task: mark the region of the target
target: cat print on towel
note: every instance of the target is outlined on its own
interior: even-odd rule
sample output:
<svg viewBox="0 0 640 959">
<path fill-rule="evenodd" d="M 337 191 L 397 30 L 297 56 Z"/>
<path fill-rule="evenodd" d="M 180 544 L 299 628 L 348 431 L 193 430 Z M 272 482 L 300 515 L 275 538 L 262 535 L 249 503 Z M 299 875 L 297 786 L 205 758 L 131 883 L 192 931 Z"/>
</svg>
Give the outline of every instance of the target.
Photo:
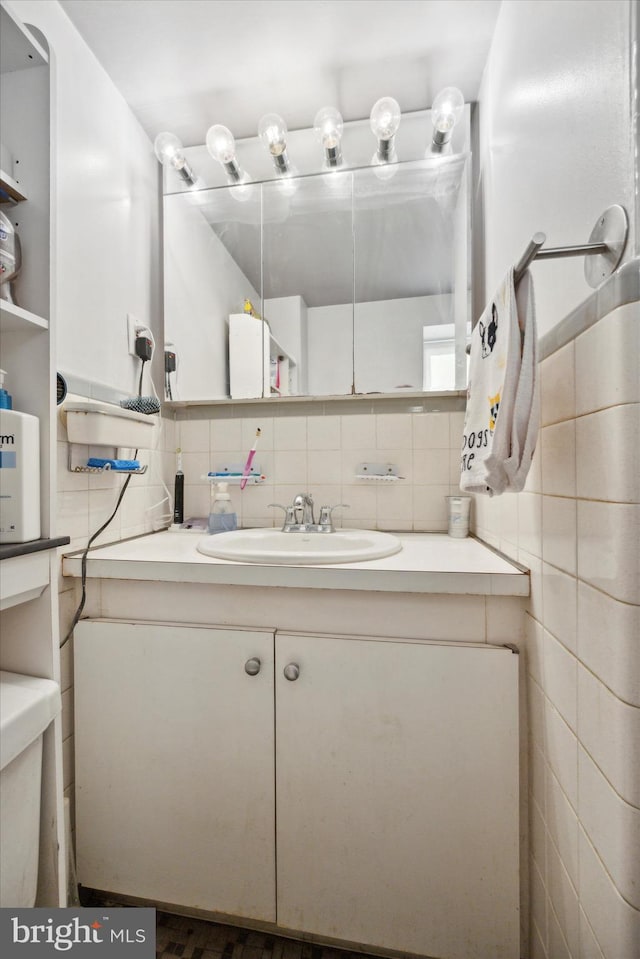
<svg viewBox="0 0 640 959">
<path fill-rule="evenodd" d="M 491 435 L 494 432 L 500 404 L 501 396 L 501 392 L 500 391 L 492 397 L 488 397 L 490 411 L 489 412 L 489 428 Z"/>
<path fill-rule="evenodd" d="M 497 340 L 498 320 L 497 309 L 495 303 L 491 304 L 491 320 L 486 326 L 479 320 L 479 331 L 481 342 L 481 350 L 483 359 L 489 357 L 493 351 Z"/>
</svg>

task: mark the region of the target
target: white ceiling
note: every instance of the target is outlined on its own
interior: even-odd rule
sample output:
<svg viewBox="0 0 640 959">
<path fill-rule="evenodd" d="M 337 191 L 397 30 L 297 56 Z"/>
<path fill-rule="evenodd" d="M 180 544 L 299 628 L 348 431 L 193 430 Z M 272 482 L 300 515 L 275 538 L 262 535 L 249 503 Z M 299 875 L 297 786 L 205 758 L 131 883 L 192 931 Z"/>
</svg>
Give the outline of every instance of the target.
<svg viewBox="0 0 640 959">
<path fill-rule="evenodd" d="M 346 121 L 367 118 L 374 102 L 383 95 L 395 96 L 404 112 L 427 109 L 440 88 L 453 84 L 461 89 L 467 102 L 476 99 L 501 0 L 90 0 L 60 0 L 61 5 L 138 117 L 152 140 L 163 129 L 176 133 L 187 147 L 203 143 L 206 131 L 215 122 L 228 126 L 237 138 L 256 136 L 259 118 L 266 112 L 280 112 L 291 130 L 312 126 L 316 110 L 325 105 L 336 105 Z"/>
</svg>

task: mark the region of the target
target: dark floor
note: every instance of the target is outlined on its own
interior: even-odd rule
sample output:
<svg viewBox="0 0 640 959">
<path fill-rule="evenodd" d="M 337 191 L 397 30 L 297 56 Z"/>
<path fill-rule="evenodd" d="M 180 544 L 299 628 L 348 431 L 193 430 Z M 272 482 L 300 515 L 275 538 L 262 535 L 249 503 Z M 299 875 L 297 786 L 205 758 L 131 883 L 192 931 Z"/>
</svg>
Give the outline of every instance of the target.
<svg viewBox="0 0 640 959">
<path fill-rule="evenodd" d="M 221 924 L 217 922 L 180 916 L 158 910 L 156 916 L 156 959 L 173 959 L 178 956 L 184 959 L 380 959 L 365 954 L 283 938 L 266 932 L 259 932 Z M 106 896 L 84 889 L 81 897 L 83 905 L 123 906 L 124 902 L 116 902 Z"/>
<path fill-rule="evenodd" d="M 362 953 L 357 954 L 333 948 L 295 941 L 265 933 L 237 928 L 203 920 L 193 919 L 157 912 L 157 959 L 172 959 L 177 956 L 186 959 L 352 959 L 367 959 Z"/>
</svg>

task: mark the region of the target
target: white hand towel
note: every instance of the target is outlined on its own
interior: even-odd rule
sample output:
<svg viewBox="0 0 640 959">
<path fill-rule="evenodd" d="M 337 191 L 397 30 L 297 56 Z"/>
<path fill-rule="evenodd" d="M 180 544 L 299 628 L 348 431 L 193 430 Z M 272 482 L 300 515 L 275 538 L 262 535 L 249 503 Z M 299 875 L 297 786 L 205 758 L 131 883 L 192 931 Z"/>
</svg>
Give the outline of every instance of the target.
<svg viewBox="0 0 640 959">
<path fill-rule="evenodd" d="M 460 488 L 467 492 L 495 495 L 507 491 L 518 491 L 523 488 L 535 447 L 538 426 L 537 379 L 537 337 L 532 282 L 528 272 L 520 281 L 517 295 L 514 286 L 514 273 L 511 269 L 474 329 L 472 335 L 468 395 L 463 438 Z"/>
</svg>

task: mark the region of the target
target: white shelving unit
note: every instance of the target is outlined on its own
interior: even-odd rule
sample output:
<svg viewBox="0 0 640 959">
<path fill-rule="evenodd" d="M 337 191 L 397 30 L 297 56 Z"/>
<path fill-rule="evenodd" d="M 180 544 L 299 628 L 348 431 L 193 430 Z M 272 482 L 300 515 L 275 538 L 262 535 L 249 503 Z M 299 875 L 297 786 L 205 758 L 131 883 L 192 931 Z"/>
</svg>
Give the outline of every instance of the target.
<svg viewBox="0 0 640 959">
<path fill-rule="evenodd" d="M 0 107 L 2 143 L 12 158 L 11 168 L 0 172 L 0 196 L 3 211 L 15 225 L 22 247 L 22 268 L 15 284 L 15 304 L 0 300 L 0 342 L 3 369 L 7 371 L 5 386 L 13 397 L 13 409 L 37 416 L 40 424 L 41 539 L 23 544 L 0 545 L 0 669 L 60 681 L 60 665 L 58 609 L 58 559 L 55 548 L 70 541 L 55 529 L 56 422 L 55 418 L 56 374 L 50 275 L 51 237 L 50 162 L 51 144 L 50 71 L 48 53 L 16 17 L 9 6 L 0 0 Z M 45 731 L 43 746 L 40 853 L 36 906 L 66 906 L 66 853 L 63 794 L 62 727 L 59 715 Z"/>
<path fill-rule="evenodd" d="M 11 175 L 0 169 L 0 203 L 18 202 L 28 199 L 17 182 Z"/>
<path fill-rule="evenodd" d="M 49 327 L 48 321 L 42 317 L 7 301 L 0 301 L 0 333 L 38 331 L 46 331 Z"/>
<path fill-rule="evenodd" d="M 287 352 L 273 335 L 267 321 L 243 313 L 229 315 L 229 353 L 230 395 L 232 399 L 239 399 L 291 395 L 297 392 L 297 360 Z"/>
</svg>

